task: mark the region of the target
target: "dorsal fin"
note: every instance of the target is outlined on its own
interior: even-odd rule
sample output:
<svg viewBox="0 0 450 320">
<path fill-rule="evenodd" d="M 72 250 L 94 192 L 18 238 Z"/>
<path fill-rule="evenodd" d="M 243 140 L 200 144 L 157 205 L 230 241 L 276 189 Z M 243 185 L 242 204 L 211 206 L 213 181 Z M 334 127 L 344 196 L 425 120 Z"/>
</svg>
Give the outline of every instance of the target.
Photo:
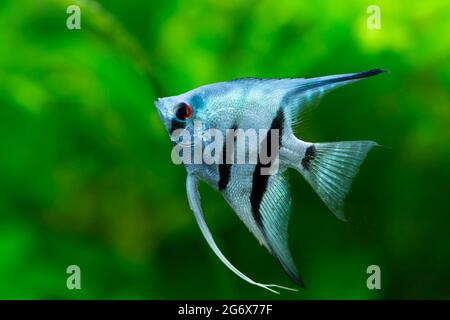
<svg viewBox="0 0 450 320">
<path fill-rule="evenodd" d="M 280 106 L 283 107 L 286 116 L 291 124 L 294 125 L 302 121 L 307 113 L 312 110 L 317 106 L 323 96 L 332 90 L 350 83 L 386 72 L 386 70 L 380 69 L 372 69 L 367 71 L 355 73 L 341 74 L 312 78 L 293 78 L 275 79 L 243 78 L 230 81 L 232 83 L 239 83 L 250 87 L 255 86 L 267 91 L 268 95 L 273 98 L 278 98 Z"/>
<path fill-rule="evenodd" d="M 356 73 L 342 74 L 306 79 L 301 79 L 301 82 L 293 84 L 291 88 L 284 96 L 281 103 L 290 119 L 292 125 L 294 125 L 302 122 L 306 115 L 318 105 L 322 97 L 327 93 L 335 89 L 362 79 L 377 75 L 387 71 L 380 69 L 372 69 L 372 70 Z"/>
</svg>

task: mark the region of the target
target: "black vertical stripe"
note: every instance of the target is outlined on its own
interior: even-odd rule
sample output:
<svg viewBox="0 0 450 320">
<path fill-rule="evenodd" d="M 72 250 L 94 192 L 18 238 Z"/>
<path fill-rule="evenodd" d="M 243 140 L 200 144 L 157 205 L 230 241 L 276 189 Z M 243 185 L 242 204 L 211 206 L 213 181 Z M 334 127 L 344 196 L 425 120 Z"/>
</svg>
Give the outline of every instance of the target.
<svg viewBox="0 0 450 320">
<path fill-rule="evenodd" d="M 278 154 L 279 150 L 271 150 L 271 142 L 272 136 L 271 132 L 275 129 L 279 130 L 279 141 L 278 146 L 280 149 L 282 141 L 283 127 L 284 115 L 281 108 L 273 120 L 269 131 L 266 137 L 262 142 L 260 146 L 260 151 L 258 155 L 258 161 L 253 172 L 252 189 L 250 197 L 250 201 L 252 209 L 252 212 L 254 219 L 259 226 L 262 227 L 262 217 L 260 211 L 260 207 L 262 200 L 267 188 L 268 180 L 270 176 L 261 174 L 261 168 L 269 168 L 274 160 Z M 265 164 L 261 163 L 260 158 L 260 154 L 264 151 L 265 148 L 269 148 L 266 154 L 272 160 Z M 277 153 L 272 156 L 274 152 Z"/>
<path fill-rule="evenodd" d="M 169 129 L 169 133 L 171 134 L 177 129 L 182 129 L 186 127 L 186 123 L 184 122 L 179 121 L 175 118 L 171 120 L 171 125 Z"/>
<path fill-rule="evenodd" d="M 235 137 L 234 133 L 237 127 L 235 124 L 230 132 L 229 130 L 223 145 L 222 156 L 222 162 L 218 165 L 219 176 L 218 187 L 220 191 L 225 190 L 229 182 L 231 177 L 232 161 L 233 152 L 234 148 Z"/>
<path fill-rule="evenodd" d="M 311 166 L 311 162 L 315 159 L 316 155 L 316 149 L 314 145 L 312 145 L 308 147 L 305 152 L 305 155 L 301 161 L 302 166 L 305 170 L 309 170 Z"/>
</svg>

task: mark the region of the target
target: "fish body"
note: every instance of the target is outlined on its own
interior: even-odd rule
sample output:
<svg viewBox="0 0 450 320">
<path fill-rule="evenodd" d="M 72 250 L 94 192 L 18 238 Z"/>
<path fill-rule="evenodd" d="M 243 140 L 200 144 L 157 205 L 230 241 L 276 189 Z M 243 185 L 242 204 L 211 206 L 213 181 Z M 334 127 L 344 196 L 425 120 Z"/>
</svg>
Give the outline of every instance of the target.
<svg viewBox="0 0 450 320">
<path fill-rule="evenodd" d="M 158 112 L 174 143 L 177 144 L 176 132 L 189 133 L 188 153 L 194 154 L 197 147 L 205 148 L 216 140 L 203 133 L 213 130 L 224 137 L 215 153 L 216 161 L 212 163 L 183 161 L 188 174 L 187 183 L 188 199 L 201 230 L 213 251 L 232 271 L 245 280 L 274 292 L 274 288 L 289 288 L 256 282 L 244 275 L 229 262 L 217 247 L 204 220 L 197 188 L 198 179 L 205 181 L 224 196 L 226 201 L 257 239 L 277 260 L 291 279 L 300 286 L 304 286 L 289 250 L 288 241 L 288 228 L 291 200 L 286 171 L 290 167 L 301 173 L 332 212 L 341 220 L 345 220 L 342 209 L 345 197 L 350 188 L 351 182 L 367 153 L 377 143 L 370 141 L 356 141 L 329 143 L 313 143 L 300 140 L 293 134 L 293 127 L 302 120 L 302 115 L 317 104 L 324 94 L 332 89 L 384 72 L 378 68 L 364 72 L 307 79 L 264 79 L 246 78 L 202 86 L 177 96 L 159 99 L 155 102 Z M 249 138 L 241 140 L 245 159 L 251 159 L 255 161 L 239 162 L 237 148 L 227 148 L 236 143 L 236 130 L 243 132 L 263 132 L 256 141 Z"/>
</svg>

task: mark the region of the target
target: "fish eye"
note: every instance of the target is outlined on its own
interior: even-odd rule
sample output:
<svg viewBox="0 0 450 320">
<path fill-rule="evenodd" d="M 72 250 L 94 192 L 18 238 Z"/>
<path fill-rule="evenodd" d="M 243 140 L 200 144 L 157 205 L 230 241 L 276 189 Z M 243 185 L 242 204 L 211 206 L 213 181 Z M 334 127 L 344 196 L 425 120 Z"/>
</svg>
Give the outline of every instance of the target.
<svg viewBox="0 0 450 320">
<path fill-rule="evenodd" d="M 193 111 L 192 107 L 188 104 L 184 102 L 183 102 L 179 104 L 178 105 L 176 109 L 175 115 L 178 120 L 183 121 L 187 120 L 188 119 L 192 117 Z"/>
</svg>

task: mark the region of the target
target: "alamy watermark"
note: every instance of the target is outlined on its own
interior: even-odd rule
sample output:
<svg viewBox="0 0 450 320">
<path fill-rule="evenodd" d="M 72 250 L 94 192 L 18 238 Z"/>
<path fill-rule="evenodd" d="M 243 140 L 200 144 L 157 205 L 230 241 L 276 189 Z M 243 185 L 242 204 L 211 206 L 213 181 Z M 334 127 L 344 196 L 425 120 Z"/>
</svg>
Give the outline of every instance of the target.
<svg viewBox="0 0 450 320">
<path fill-rule="evenodd" d="M 66 273 L 69 274 L 69 275 L 66 281 L 66 285 L 69 290 L 81 290 L 81 270 L 79 266 L 77 265 L 69 265 L 66 270 Z"/>
<path fill-rule="evenodd" d="M 368 6 L 366 11 L 369 16 L 366 23 L 368 29 L 371 30 L 377 30 L 381 29 L 381 10 L 379 6 L 377 5 L 372 5 Z"/>
<path fill-rule="evenodd" d="M 69 15 L 66 20 L 66 27 L 70 30 L 80 30 L 81 28 L 81 10 L 79 6 L 75 5 L 71 5 L 67 7 L 66 12 Z"/>
<path fill-rule="evenodd" d="M 171 135 L 171 139 L 175 144 L 171 153 L 171 159 L 176 164 L 204 164 L 208 165 L 219 164 L 257 164 L 261 166 L 261 175 L 271 175 L 277 172 L 279 165 L 279 156 L 280 134 L 278 129 L 226 129 L 225 132 L 214 128 L 203 130 L 203 125 L 201 121 L 194 121 L 191 130 L 184 129 L 175 129 Z"/>
<path fill-rule="evenodd" d="M 367 279 L 366 284 L 367 288 L 370 290 L 379 289 L 377 290 L 381 289 L 381 270 L 379 266 L 377 265 L 371 265 L 367 267 L 367 271 L 366 271 L 369 276 Z"/>
</svg>

